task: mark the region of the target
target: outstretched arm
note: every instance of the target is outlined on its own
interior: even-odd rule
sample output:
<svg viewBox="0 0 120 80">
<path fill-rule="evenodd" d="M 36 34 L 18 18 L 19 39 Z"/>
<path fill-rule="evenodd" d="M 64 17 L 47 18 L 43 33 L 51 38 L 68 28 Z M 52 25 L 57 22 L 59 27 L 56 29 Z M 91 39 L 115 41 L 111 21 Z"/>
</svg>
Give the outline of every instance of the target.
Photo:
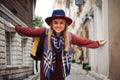
<svg viewBox="0 0 120 80">
<path fill-rule="evenodd" d="M 44 28 L 34 29 L 32 29 L 28 27 L 14 26 L 13 24 L 9 23 L 8 22 L 8 27 L 13 30 L 15 30 L 18 34 L 22 36 L 35 37 L 40 37 L 44 30 Z"/>
<path fill-rule="evenodd" d="M 79 46 L 83 46 L 89 48 L 96 48 L 102 46 L 107 42 L 105 41 L 95 41 L 84 38 L 80 38 L 73 34 L 72 35 L 72 41 L 71 39 L 72 44 L 78 45 Z"/>
</svg>

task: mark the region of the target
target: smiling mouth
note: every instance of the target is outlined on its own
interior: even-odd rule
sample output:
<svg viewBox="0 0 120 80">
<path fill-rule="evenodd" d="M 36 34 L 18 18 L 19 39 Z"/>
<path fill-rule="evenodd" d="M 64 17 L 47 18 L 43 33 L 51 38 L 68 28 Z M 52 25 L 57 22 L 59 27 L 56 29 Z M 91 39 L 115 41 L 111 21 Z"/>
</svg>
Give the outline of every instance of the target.
<svg viewBox="0 0 120 80">
<path fill-rule="evenodd" d="M 59 30 L 62 29 L 58 27 L 54 29 Z"/>
</svg>

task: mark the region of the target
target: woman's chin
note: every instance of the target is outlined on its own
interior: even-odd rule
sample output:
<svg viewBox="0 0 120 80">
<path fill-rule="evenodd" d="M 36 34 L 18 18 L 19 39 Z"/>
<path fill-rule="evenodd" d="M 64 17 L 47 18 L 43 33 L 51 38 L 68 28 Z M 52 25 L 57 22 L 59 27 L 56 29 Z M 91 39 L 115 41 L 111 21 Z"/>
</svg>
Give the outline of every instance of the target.
<svg viewBox="0 0 120 80">
<path fill-rule="evenodd" d="M 61 33 L 63 31 L 59 30 L 55 30 L 56 33 Z"/>
</svg>

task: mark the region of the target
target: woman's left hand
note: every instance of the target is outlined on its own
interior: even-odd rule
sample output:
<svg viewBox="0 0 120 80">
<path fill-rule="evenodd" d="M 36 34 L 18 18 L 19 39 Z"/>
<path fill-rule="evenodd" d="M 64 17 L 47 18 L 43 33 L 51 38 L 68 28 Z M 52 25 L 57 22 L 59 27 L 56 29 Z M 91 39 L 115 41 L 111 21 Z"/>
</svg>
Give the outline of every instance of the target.
<svg viewBox="0 0 120 80">
<path fill-rule="evenodd" d="M 102 46 L 106 44 L 106 41 L 105 40 L 101 40 L 100 42 L 99 40 L 99 45 Z"/>
</svg>

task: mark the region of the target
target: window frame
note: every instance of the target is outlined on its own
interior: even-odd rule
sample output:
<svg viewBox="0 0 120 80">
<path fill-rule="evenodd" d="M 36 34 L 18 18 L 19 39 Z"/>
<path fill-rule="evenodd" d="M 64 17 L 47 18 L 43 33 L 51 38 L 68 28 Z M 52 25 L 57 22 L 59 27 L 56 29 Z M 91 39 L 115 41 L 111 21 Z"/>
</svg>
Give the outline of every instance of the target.
<svg viewBox="0 0 120 80">
<path fill-rule="evenodd" d="M 7 66 L 12 66 L 12 54 L 11 54 L 11 32 L 5 31 L 5 38 L 6 38 L 6 64 Z M 7 39 L 9 39 L 9 43 L 8 44 L 9 44 L 9 53 L 7 52 Z M 10 60 L 10 63 L 8 63 L 8 57 L 7 54 L 9 54 L 9 60 Z M 7 38 L 8 37 L 8 38 Z"/>
</svg>

